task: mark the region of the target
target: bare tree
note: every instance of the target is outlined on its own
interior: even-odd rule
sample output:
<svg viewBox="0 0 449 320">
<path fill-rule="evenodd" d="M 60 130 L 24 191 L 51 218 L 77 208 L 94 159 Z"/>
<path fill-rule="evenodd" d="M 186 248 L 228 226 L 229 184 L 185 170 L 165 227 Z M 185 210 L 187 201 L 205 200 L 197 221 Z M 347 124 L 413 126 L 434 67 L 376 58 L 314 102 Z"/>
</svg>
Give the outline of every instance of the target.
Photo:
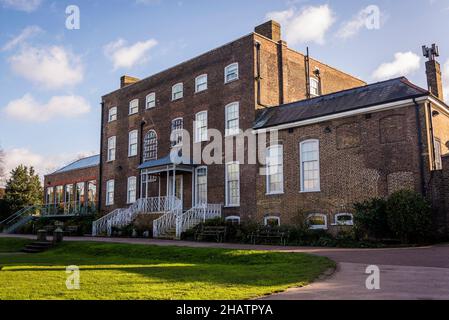
<svg viewBox="0 0 449 320">
<path fill-rule="evenodd" d="M 4 180 L 5 176 L 4 163 L 4 159 L 5 155 L 3 149 L 0 148 L 0 183 Z"/>
</svg>

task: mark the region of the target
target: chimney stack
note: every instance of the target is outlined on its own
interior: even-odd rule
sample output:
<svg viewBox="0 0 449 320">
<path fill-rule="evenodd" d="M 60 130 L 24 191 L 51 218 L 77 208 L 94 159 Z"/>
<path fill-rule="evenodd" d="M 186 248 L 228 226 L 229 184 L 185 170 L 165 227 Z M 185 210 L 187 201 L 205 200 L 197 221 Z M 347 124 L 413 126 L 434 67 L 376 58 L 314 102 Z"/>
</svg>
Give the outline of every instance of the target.
<svg viewBox="0 0 449 320">
<path fill-rule="evenodd" d="M 271 20 L 255 28 L 255 32 L 272 40 L 278 43 L 281 39 L 281 26 L 278 22 Z"/>
<path fill-rule="evenodd" d="M 439 57 L 439 49 L 436 44 L 432 44 L 432 47 L 422 46 L 424 58 L 425 57 L 429 59 L 426 63 L 426 71 L 428 86 L 430 92 L 441 100 L 444 100 L 443 87 L 442 78 L 441 67 L 439 63 L 436 59 L 436 57 Z"/>
<path fill-rule="evenodd" d="M 123 88 L 134 83 L 138 82 L 140 79 L 134 77 L 123 75 L 120 79 L 120 84 L 121 82 L 120 88 Z"/>
</svg>

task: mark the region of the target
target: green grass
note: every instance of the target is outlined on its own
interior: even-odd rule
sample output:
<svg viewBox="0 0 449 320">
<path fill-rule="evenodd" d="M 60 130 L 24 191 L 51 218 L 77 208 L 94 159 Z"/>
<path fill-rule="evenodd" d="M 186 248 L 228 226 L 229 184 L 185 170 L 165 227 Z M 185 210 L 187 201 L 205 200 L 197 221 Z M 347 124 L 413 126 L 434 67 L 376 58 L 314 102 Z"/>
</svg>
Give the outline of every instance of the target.
<svg viewBox="0 0 449 320">
<path fill-rule="evenodd" d="M 4 266 L 0 273 L 0 299 L 145 299 L 152 300 L 159 299 L 204 300 L 229 299 L 249 299 L 285 290 L 291 287 L 307 285 L 326 270 L 334 266 L 333 262 L 325 258 L 302 254 L 218 249 L 207 249 L 120 244 L 90 243 L 65 243 L 53 250 L 35 255 L 0 255 L 0 265 Z M 67 290 L 65 283 L 67 278 L 66 269 L 70 265 L 80 266 L 80 290 Z"/>
<path fill-rule="evenodd" d="M 27 239 L 11 238 L 1 238 L 0 241 L 0 253 L 6 253 L 17 252 L 24 248 L 27 244 L 31 243 L 31 241 Z"/>
</svg>

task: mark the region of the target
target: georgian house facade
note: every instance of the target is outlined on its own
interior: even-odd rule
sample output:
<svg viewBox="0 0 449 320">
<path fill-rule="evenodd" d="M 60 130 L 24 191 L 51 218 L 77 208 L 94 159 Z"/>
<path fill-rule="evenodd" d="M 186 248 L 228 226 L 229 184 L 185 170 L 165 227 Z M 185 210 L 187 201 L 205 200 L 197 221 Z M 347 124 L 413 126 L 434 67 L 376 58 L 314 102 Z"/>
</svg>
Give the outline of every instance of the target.
<svg viewBox="0 0 449 320">
<path fill-rule="evenodd" d="M 125 76 L 121 80 L 121 88 L 103 97 L 101 171 L 101 209 L 105 214 L 120 208 L 125 208 L 140 198 L 175 196 L 182 201 L 183 210 L 187 210 L 199 203 L 223 204 L 225 216 L 239 217 L 255 215 L 257 165 L 232 161 L 207 166 L 200 163 L 190 163 L 188 158 L 182 166 L 174 166 L 169 157 L 171 149 L 182 145 L 182 130 L 188 130 L 193 145 L 203 150 L 210 141 L 207 129 L 216 129 L 221 132 L 224 140 L 233 138 L 238 132 L 252 129 L 258 110 L 271 106 L 299 100 L 312 96 L 334 92 L 363 85 L 363 81 L 292 50 L 280 39 L 280 25 L 272 21 L 255 28 L 255 32 L 148 78 L 141 80 Z M 307 68 L 315 70 L 306 77 Z"/>
<path fill-rule="evenodd" d="M 116 226 L 126 225 L 134 214 L 148 211 L 162 216 L 153 223 L 153 233 L 157 236 L 168 232 L 176 226 L 176 235 L 202 219 L 202 205 L 212 204 L 211 211 L 231 221 L 250 220 L 265 224 L 293 224 L 300 215 L 307 217 L 312 228 L 329 230 L 353 224 L 352 203 L 375 197 L 384 197 L 403 188 L 415 190 L 428 197 L 438 208 L 437 222 L 442 231 L 449 226 L 449 199 L 443 190 L 448 190 L 446 156 L 449 152 L 449 108 L 443 101 L 440 67 L 433 56 L 426 65 L 430 90 L 421 89 L 403 77 L 369 85 L 354 77 L 291 49 L 281 38 L 280 25 L 272 20 L 255 28 L 255 32 L 145 79 L 140 80 L 129 76 L 122 77 L 120 89 L 103 96 L 100 174 L 100 208 L 105 217 L 94 223 L 94 235 L 111 229 L 112 222 Z M 271 135 L 274 130 L 278 135 L 277 141 L 263 145 L 264 150 L 252 150 L 246 139 L 239 148 L 244 150 L 247 158 L 242 162 L 238 157 L 237 144 L 232 145 L 231 153 L 209 148 L 217 138 L 223 146 L 242 132 L 249 132 L 256 136 Z M 253 164 L 246 160 L 253 154 L 262 152 L 265 162 Z M 208 164 L 199 156 L 200 152 L 218 160 Z M 169 199 L 176 199 L 178 205 L 164 203 Z M 173 150 L 182 161 L 173 161 Z M 222 135 L 212 136 L 211 129 L 218 131 Z"/>
</svg>

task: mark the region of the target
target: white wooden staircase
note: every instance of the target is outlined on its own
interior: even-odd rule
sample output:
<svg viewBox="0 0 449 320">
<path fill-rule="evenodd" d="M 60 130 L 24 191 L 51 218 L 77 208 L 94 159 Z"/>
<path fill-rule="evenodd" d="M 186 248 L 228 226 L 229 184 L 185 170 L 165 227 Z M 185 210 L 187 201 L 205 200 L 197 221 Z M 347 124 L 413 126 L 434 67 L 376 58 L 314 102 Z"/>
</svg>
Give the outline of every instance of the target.
<svg viewBox="0 0 449 320">
<path fill-rule="evenodd" d="M 121 209 L 117 209 L 105 216 L 93 222 L 92 231 L 93 236 L 105 235 L 112 236 L 112 228 L 121 228 L 130 225 L 139 214 L 146 214 L 159 215 L 161 216 L 153 221 L 153 237 L 163 239 L 180 239 L 182 233 L 207 220 L 218 218 L 222 216 L 222 205 L 208 204 L 198 205 L 187 211 L 183 212 L 181 201 L 175 197 L 158 197 L 154 198 L 140 199 L 129 208 Z"/>
</svg>

